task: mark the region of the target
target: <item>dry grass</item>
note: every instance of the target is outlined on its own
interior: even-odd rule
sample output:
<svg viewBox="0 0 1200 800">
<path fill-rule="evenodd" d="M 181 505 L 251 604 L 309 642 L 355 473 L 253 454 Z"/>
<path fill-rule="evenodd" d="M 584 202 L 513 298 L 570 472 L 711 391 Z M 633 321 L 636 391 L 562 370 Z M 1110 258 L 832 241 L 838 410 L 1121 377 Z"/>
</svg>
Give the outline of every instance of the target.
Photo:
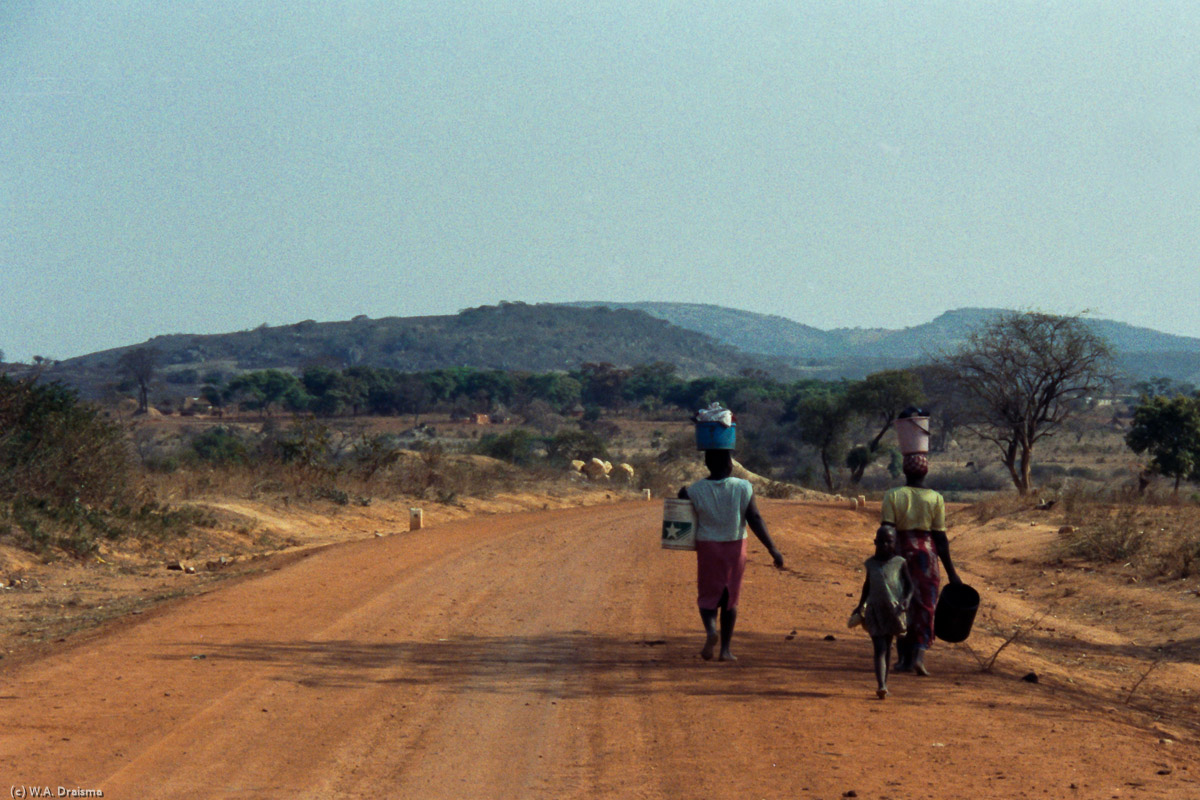
<svg viewBox="0 0 1200 800">
<path fill-rule="evenodd" d="M 664 460 L 654 456 L 641 456 L 630 462 L 635 470 L 636 489 L 649 489 L 653 497 L 675 497 L 680 487 L 687 482 L 681 479 L 676 462 Z"/>
<path fill-rule="evenodd" d="M 485 457 L 444 454 L 441 450 L 433 449 L 421 452 L 404 451 L 389 465 L 368 470 L 352 467 L 314 466 L 268 462 L 214 466 L 184 467 L 170 473 L 152 475 L 151 480 L 158 494 L 177 502 L 191 502 L 212 496 L 230 496 L 251 499 L 279 496 L 308 500 L 330 500 L 340 505 L 369 503 L 371 499 L 416 498 L 452 504 L 460 497 L 489 497 L 499 493 L 530 489 L 560 480 L 560 475 L 518 468 Z"/>
<path fill-rule="evenodd" d="M 771 499 L 790 499 L 798 493 L 798 487 L 784 482 L 776 481 L 771 481 L 765 485 L 762 491 L 762 495 L 766 498 Z"/>
<path fill-rule="evenodd" d="M 1200 572 L 1200 507 L 1188 502 L 1161 503 L 1151 499 L 1124 497 L 1111 502 L 1091 501 L 1076 497 L 1066 504 L 1065 519 L 1068 524 L 1061 535 L 1058 548 L 1060 556 L 1102 564 L 1128 564 L 1143 576 L 1176 579 L 1188 578 Z"/>
<path fill-rule="evenodd" d="M 1061 556 L 1072 558 L 1077 558 L 1100 563 L 1113 563 L 1130 562 L 1143 557 L 1152 541 L 1147 534 L 1145 521 L 1140 520 L 1136 506 L 1124 505 L 1114 509 L 1108 514 L 1090 514 L 1091 518 L 1064 534 L 1060 543 Z"/>
<path fill-rule="evenodd" d="M 1042 500 L 1034 496 L 1021 496 L 1013 492 L 997 494 L 984 500 L 979 501 L 972 504 L 961 512 L 974 522 L 982 524 L 998 518 L 1020 514 L 1036 507 Z"/>
<path fill-rule="evenodd" d="M 982 672 L 992 672 L 1000 655 L 1006 648 L 1026 635 L 1036 630 L 1043 620 L 1051 613 L 1052 609 L 1048 608 L 1033 613 L 1024 619 L 1006 626 L 999 623 L 993 616 L 989 614 L 983 626 L 1001 641 L 989 656 L 985 657 L 979 654 L 968 642 L 964 641 L 962 645 L 978 663 Z"/>
</svg>

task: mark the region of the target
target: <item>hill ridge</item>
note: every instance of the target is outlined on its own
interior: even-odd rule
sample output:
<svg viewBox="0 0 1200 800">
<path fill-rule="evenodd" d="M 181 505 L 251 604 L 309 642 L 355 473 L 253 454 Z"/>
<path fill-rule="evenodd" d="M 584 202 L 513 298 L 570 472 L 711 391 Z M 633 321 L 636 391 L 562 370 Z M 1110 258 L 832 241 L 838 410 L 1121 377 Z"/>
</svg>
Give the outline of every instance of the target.
<svg viewBox="0 0 1200 800">
<path fill-rule="evenodd" d="M 721 316 L 756 320 L 760 324 L 778 321 L 787 329 L 803 331 L 836 349 L 831 352 L 820 352 L 816 357 L 874 356 L 879 357 L 918 357 L 924 354 L 919 345 L 926 342 L 954 344 L 962 340 L 969 330 L 1013 309 L 968 306 L 944 311 L 927 322 L 896 329 L 880 328 L 834 328 L 825 330 L 782 316 L 706 304 L 657 302 L 580 301 L 563 305 L 643 310 L 685 328 L 697 309 L 709 310 L 718 320 Z M 1117 352 L 1146 353 L 1182 352 L 1200 348 L 1200 338 L 1181 336 L 1104 318 L 1083 316 L 1085 323 L 1109 341 Z M 764 340 L 745 340 L 737 345 L 750 352 L 791 357 L 814 357 L 813 353 L 780 351 L 764 345 Z M 704 320 L 711 330 L 721 330 L 716 319 Z M 736 335 L 727 333 L 717 337 L 725 341 L 739 339 Z"/>
<path fill-rule="evenodd" d="M 904 366 L 960 343 L 971 329 L 1002 313 L 1004 309 L 970 307 L 945 311 L 930 321 L 902 329 L 840 328 L 826 331 L 780 316 L 708 304 L 653 302 L 584 301 L 572 303 L 504 303 L 465 309 L 456 314 L 369 318 L 362 314 L 346 321 L 318 322 L 311 320 L 221 334 L 167 333 L 140 343 L 73 357 L 43 370 L 46 376 L 80 388 L 86 396 L 98 396 L 119 381 L 116 364 L 123 353 L 147 345 L 161 351 L 160 374 L 184 388 L 197 386 L 203 375 L 214 372 L 227 376 L 256 369 L 277 368 L 298 371 L 310 365 L 385 367 L 410 372 L 455 367 L 537 372 L 569 371 L 589 362 L 608 362 L 623 368 L 660 361 L 674 364 L 682 376 L 733 375 L 748 369 L 764 370 L 782 379 L 805 377 L 828 379 L 857 378 L 876 370 Z M 1200 339 L 1172 335 L 1111 320 L 1086 319 L 1093 330 L 1111 342 L 1119 365 L 1133 379 L 1164 377 L 1200 384 Z"/>
</svg>

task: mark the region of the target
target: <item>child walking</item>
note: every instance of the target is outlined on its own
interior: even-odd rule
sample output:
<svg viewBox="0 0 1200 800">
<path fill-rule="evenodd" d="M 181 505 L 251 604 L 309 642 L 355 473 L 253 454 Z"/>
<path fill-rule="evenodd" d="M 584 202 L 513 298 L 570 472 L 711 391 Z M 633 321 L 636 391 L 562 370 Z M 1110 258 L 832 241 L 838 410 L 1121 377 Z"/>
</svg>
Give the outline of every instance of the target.
<svg viewBox="0 0 1200 800">
<path fill-rule="evenodd" d="M 878 685 L 877 697 L 882 700 L 888 696 L 887 675 L 893 637 L 902 635 L 906 632 L 908 610 L 914 587 L 905 559 L 897 554 L 897 535 L 894 526 L 884 524 L 877 530 L 874 541 L 875 554 L 864 562 L 866 575 L 859 603 L 851 617 L 851 626 L 859 620 L 871 637 L 874 651 L 874 667 Z"/>
</svg>

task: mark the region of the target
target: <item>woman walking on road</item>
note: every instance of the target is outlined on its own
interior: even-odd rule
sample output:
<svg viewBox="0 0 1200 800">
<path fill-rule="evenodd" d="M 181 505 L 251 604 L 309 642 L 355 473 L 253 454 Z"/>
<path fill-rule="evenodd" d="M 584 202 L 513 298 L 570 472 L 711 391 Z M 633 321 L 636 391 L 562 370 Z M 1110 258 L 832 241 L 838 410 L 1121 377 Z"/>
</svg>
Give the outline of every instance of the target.
<svg viewBox="0 0 1200 800">
<path fill-rule="evenodd" d="M 951 559 L 946 531 L 944 499 L 939 493 L 923 486 L 928 470 L 928 457 L 924 454 L 904 455 L 903 463 L 906 485 L 889 490 L 884 496 L 882 506 L 882 522 L 894 526 L 898 533 L 899 554 L 905 558 L 915 589 L 910 606 L 907 633 L 897 642 L 898 656 L 895 672 L 914 672 L 922 677 L 930 674 L 924 663 L 925 653 L 934 640 L 934 616 L 940 583 L 939 559 L 945 567 L 948 580 L 955 585 L 961 583 Z"/>
<path fill-rule="evenodd" d="M 697 481 L 679 491 L 679 499 L 690 499 L 695 509 L 697 521 L 696 533 L 698 605 L 707 638 L 699 655 L 710 661 L 719 642 L 720 661 L 736 661 L 730 650 L 747 553 L 745 527 L 749 528 L 768 550 L 776 567 L 782 569 L 784 563 L 782 555 L 775 546 L 754 501 L 752 485 L 746 480 L 732 477 L 733 465 L 732 451 L 727 449 L 705 449 L 705 463 L 710 473 L 707 478 Z"/>
</svg>

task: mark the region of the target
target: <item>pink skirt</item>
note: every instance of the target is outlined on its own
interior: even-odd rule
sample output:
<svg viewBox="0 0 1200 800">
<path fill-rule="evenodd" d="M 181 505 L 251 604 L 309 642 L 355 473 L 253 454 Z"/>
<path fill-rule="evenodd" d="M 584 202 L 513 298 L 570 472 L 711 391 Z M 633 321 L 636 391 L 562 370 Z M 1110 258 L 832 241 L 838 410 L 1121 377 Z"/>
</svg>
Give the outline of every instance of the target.
<svg viewBox="0 0 1200 800">
<path fill-rule="evenodd" d="M 747 555 L 747 538 L 721 542 L 696 541 L 697 563 L 698 607 L 707 610 L 718 609 L 723 594 L 728 591 L 727 609 L 737 608 Z"/>
</svg>

